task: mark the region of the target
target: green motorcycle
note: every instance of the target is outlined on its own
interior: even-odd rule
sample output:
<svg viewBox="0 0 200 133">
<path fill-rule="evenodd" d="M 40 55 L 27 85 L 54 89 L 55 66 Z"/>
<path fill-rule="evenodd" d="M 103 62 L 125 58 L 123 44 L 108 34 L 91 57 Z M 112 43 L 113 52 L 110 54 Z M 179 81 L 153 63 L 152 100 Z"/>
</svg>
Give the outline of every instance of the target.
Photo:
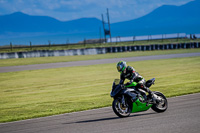
<svg viewBox="0 0 200 133">
<path fill-rule="evenodd" d="M 112 105 L 113 110 L 117 116 L 122 117 L 127 117 L 132 113 L 140 112 L 142 111 L 146 111 L 151 108 L 156 112 L 160 113 L 166 111 L 168 107 L 168 103 L 166 97 L 160 92 L 153 92 L 153 98 L 155 99 L 150 98 L 150 96 L 145 93 L 140 87 L 138 87 L 136 82 L 134 82 L 130 85 L 126 86 L 122 85 L 119 84 L 120 79 L 115 79 L 113 83 L 112 90 L 110 94 L 110 96 L 114 99 Z M 149 88 L 155 82 L 155 78 L 148 80 L 145 85 L 145 86 Z"/>
</svg>

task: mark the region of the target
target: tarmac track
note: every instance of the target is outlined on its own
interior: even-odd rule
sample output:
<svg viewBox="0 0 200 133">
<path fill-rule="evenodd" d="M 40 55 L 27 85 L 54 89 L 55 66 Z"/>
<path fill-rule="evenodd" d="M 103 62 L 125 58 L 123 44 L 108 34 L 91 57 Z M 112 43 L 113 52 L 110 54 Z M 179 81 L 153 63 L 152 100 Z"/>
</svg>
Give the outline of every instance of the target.
<svg viewBox="0 0 200 133">
<path fill-rule="evenodd" d="M 65 114 L 47 117 L 33 119 L 20 121 L 16 122 L 4 123 L 0 124 L 0 133 L 131 133 L 129 132 L 138 133 L 199 133 L 200 129 L 200 93 L 196 93 L 198 94 L 193 94 L 171 98 L 168 98 L 168 110 L 163 113 L 157 113 L 150 109 L 149 111 L 132 114 L 127 118 L 120 118 L 115 115 L 111 107 L 104 108 Z"/>
<path fill-rule="evenodd" d="M 0 67 L 0 73 L 9 72 L 21 71 L 26 70 L 32 70 L 43 69 L 56 68 L 65 67 L 82 66 L 91 65 L 100 64 L 115 63 L 121 60 L 124 60 L 128 62 L 135 61 L 151 60 L 162 59 L 176 58 L 189 57 L 196 56 L 200 56 L 200 55 L 199 51 L 198 53 L 193 53 L 175 54 L 163 55 L 145 56 L 136 57 L 118 58 L 107 59 L 91 60 L 82 61 L 64 62 L 56 63 L 40 64 L 32 65 L 16 66 Z"/>
</svg>

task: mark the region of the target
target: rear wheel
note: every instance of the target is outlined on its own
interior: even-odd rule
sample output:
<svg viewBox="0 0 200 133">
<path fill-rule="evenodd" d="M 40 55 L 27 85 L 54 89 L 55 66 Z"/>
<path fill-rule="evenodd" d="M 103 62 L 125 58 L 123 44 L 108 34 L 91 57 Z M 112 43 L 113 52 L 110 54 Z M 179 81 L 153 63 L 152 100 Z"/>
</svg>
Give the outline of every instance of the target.
<svg viewBox="0 0 200 133">
<path fill-rule="evenodd" d="M 151 107 L 153 110 L 159 113 L 166 111 L 168 107 L 168 103 L 166 98 L 162 93 L 158 92 L 154 92 L 154 94 L 155 94 L 162 99 L 160 100 L 162 101 L 158 102 Z"/>
<path fill-rule="evenodd" d="M 122 118 L 123 117 L 128 117 L 130 115 L 131 111 L 131 105 L 130 107 L 126 98 L 125 101 L 125 105 L 122 104 L 122 101 L 120 97 L 119 97 L 115 99 L 114 100 L 112 104 L 113 111 L 114 111 L 116 115 Z"/>
</svg>

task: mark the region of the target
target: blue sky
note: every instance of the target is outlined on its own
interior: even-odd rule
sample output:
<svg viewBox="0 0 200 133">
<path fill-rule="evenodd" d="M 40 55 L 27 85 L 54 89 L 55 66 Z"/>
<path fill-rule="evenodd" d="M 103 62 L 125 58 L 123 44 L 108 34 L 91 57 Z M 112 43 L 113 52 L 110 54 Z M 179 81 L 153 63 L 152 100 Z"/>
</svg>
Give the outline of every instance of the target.
<svg viewBox="0 0 200 133">
<path fill-rule="evenodd" d="M 55 18 L 59 20 L 64 21 L 72 20 L 84 17 L 95 17 L 99 19 L 101 19 L 101 13 L 105 14 L 106 12 L 106 8 L 109 8 L 110 18 L 111 23 L 129 20 L 137 18 L 145 15 L 149 13 L 155 9 L 163 5 L 174 5 L 179 6 L 194 0 L 0 0 L 0 15 L 10 14 L 14 12 L 18 12 L 18 11 L 31 15 L 49 16 Z"/>
</svg>

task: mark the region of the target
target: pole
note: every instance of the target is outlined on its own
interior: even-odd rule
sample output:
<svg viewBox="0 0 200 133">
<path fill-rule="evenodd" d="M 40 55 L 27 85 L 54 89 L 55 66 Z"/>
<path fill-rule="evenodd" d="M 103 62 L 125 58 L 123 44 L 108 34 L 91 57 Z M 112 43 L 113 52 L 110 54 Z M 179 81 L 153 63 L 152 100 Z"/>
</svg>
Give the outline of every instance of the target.
<svg viewBox="0 0 200 133">
<path fill-rule="evenodd" d="M 103 16 L 103 13 L 102 15 L 102 20 L 104 32 L 105 41 L 106 43 L 106 37 L 105 28 L 105 24 Z"/>
<path fill-rule="evenodd" d="M 108 7 L 107 9 L 107 15 L 109 28 L 110 40 L 112 43 L 111 38 L 111 30 L 110 25 L 109 14 Z"/>
<path fill-rule="evenodd" d="M 177 33 L 177 43 L 179 40 L 179 33 Z"/>
<path fill-rule="evenodd" d="M 84 48 L 86 45 L 86 38 L 84 38 Z"/>
<path fill-rule="evenodd" d="M 32 51 L 32 44 L 30 40 L 30 48 Z"/>
<path fill-rule="evenodd" d="M 48 40 L 49 44 L 49 49 L 51 46 L 51 42 L 49 41 Z"/>
<path fill-rule="evenodd" d="M 100 34 L 99 32 L 100 36 L 100 45 L 101 43 L 101 27 L 99 27 L 99 30 Z"/>
<path fill-rule="evenodd" d="M 10 42 L 10 46 L 12 52 L 13 49 L 12 42 Z"/>
<path fill-rule="evenodd" d="M 133 36 L 133 43 L 134 45 L 135 37 L 135 36 Z"/>
</svg>

